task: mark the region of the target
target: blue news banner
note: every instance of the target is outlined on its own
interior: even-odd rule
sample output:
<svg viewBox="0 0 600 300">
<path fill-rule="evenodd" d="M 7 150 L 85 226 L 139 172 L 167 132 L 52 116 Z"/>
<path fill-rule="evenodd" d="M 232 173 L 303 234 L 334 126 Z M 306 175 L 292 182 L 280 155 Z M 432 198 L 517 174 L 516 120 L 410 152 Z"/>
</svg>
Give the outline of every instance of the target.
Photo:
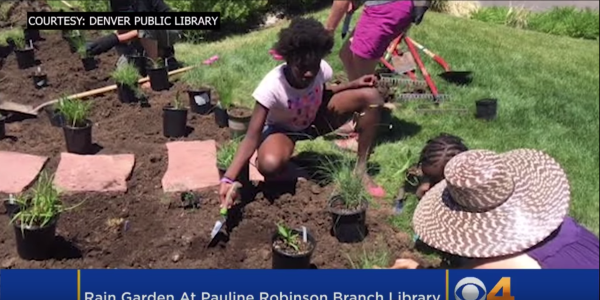
<svg viewBox="0 0 600 300">
<path fill-rule="evenodd" d="M 37 300 L 41 299 L 76 300 L 513 300 L 556 299 L 599 300 L 599 270 L 383 270 L 186 270 L 0 270 L 0 300 Z"/>
</svg>

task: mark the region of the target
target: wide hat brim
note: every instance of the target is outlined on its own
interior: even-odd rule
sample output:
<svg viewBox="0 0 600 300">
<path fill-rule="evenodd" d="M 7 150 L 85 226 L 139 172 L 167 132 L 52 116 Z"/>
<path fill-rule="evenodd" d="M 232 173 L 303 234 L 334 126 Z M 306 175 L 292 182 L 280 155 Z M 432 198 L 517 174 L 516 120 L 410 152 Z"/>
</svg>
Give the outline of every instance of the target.
<svg viewBox="0 0 600 300">
<path fill-rule="evenodd" d="M 567 177 L 560 165 L 551 157 L 541 151 L 526 149 L 519 149 L 498 155 L 510 171 L 514 184 L 514 190 L 507 200 L 493 209 L 483 212 L 470 212 L 454 202 L 447 187 L 448 183 L 444 180 L 428 191 L 420 201 L 413 216 L 413 228 L 423 242 L 436 249 L 459 256 L 474 258 L 487 258 L 504 256 L 519 253 L 536 245 L 552 234 L 561 224 L 568 213 L 570 200 L 570 189 Z"/>
</svg>

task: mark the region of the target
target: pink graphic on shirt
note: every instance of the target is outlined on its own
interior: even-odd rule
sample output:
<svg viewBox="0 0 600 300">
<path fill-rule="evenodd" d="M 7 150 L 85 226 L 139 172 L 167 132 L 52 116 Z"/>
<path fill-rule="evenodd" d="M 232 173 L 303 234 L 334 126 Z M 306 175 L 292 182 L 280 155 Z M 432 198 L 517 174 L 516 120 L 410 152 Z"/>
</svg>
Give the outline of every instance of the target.
<svg viewBox="0 0 600 300">
<path fill-rule="evenodd" d="M 299 131 L 303 130 L 313 122 L 317 114 L 322 103 L 322 97 L 324 92 L 323 85 L 332 78 L 333 72 L 331 67 L 324 59 L 321 63 L 321 69 L 310 86 L 304 89 L 297 89 L 290 86 L 285 77 L 284 71 L 286 64 L 279 65 L 268 73 L 263 79 L 252 95 L 259 103 L 269 110 L 266 122 L 266 124 L 280 126 L 289 130 L 295 131 Z"/>
</svg>

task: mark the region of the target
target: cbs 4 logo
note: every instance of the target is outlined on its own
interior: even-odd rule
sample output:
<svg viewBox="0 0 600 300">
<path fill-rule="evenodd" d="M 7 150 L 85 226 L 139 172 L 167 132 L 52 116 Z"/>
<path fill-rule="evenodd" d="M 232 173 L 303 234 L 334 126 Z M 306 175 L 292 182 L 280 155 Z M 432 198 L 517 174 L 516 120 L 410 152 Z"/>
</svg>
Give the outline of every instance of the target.
<svg viewBox="0 0 600 300">
<path fill-rule="evenodd" d="M 496 284 L 492 290 L 488 294 L 485 284 L 477 278 L 473 277 L 465 277 L 456 284 L 454 291 L 455 300 L 514 300 L 514 296 L 511 295 L 511 277 L 502 277 Z"/>
</svg>

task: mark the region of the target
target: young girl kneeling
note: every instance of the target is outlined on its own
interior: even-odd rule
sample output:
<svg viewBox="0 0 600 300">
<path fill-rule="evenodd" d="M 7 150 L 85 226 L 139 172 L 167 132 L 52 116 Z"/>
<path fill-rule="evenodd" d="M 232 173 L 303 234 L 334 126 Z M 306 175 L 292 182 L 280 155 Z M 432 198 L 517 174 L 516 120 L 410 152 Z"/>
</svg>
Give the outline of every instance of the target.
<svg viewBox="0 0 600 300">
<path fill-rule="evenodd" d="M 300 140 L 311 139 L 330 133 L 358 115 L 358 128 L 360 135 L 358 150 L 358 159 L 355 171 L 359 176 L 363 176 L 365 184 L 371 194 L 376 197 L 385 197 L 385 192 L 366 175 L 367 162 L 376 133 L 384 101 L 375 87 L 376 77 L 369 74 L 346 84 L 328 87 L 325 84 L 332 79 L 332 67 L 322 59 L 330 53 L 334 44 L 334 39 L 317 20 L 310 18 L 300 18 L 292 21 L 289 27 L 281 31 L 275 49 L 286 62 L 270 71 L 263 79 L 253 93 L 256 102 L 247 132 L 229 168 L 221 180 L 220 195 L 223 204 L 233 181 L 258 148 L 258 154 L 256 164 L 258 171 L 268 180 L 276 177 L 284 171 L 294 151 L 295 143 Z"/>
</svg>

